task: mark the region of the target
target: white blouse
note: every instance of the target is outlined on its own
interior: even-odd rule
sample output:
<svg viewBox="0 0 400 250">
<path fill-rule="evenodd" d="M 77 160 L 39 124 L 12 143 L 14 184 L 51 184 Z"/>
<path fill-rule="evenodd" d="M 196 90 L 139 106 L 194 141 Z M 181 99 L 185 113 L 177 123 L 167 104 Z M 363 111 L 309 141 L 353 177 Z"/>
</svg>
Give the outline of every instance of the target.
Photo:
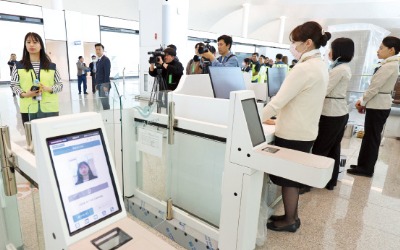
<svg viewBox="0 0 400 250">
<path fill-rule="evenodd" d="M 275 131 L 275 135 L 284 139 L 290 140 L 309 141 L 313 141 L 317 137 L 318 131 L 318 125 L 327 88 L 329 77 L 328 70 L 319 53 L 319 50 L 313 50 L 303 54 L 299 62 L 288 74 L 276 96 L 263 108 L 263 121 L 277 114 Z"/>
<path fill-rule="evenodd" d="M 330 70 L 329 75 L 329 81 L 322 111 L 322 115 L 327 116 L 333 117 L 342 116 L 348 114 L 348 109 L 346 97 L 347 90 L 352 74 L 348 63 L 343 63 Z"/>
<path fill-rule="evenodd" d="M 393 90 L 399 74 L 399 60 L 397 56 L 392 56 L 381 62 L 381 66 L 378 70 L 372 77 L 370 84 L 368 88 L 364 93 L 361 99 L 361 105 L 371 109 L 381 109 L 383 110 L 390 109 L 392 104 L 392 100 L 391 91 Z"/>
</svg>

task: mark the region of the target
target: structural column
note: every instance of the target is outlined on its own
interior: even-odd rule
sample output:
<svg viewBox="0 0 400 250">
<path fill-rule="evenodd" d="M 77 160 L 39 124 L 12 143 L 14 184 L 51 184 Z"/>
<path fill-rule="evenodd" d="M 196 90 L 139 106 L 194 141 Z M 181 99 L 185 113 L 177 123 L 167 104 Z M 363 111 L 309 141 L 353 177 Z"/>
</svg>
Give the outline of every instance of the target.
<svg viewBox="0 0 400 250">
<path fill-rule="evenodd" d="M 281 16 L 280 19 L 281 23 L 280 21 L 280 27 L 279 36 L 278 43 L 282 44 L 283 42 L 283 37 L 284 33 L 285 25 L 286 16 Z"/>
<path fill-rule="evenodd" d="M 170 44 L 177 46 L 177 54 L 178 58 L 185 58 L 186 49 L 188 37 L 188 23 L 189 1 L 185 0 L 139 0 L 139 21 L 140 25 L 139 29 L 140 37 L 140 71 L 139 75 L 140 81 L 140 96 L 150 96 L 153 80 L 148 74 L 149 65 L 148 61 L 149 57 L 148 52 L 153 51 L 161 46 L 164 48 Z"/>
<path fill-rule="evenodd" d="M 243 6 L 242 25 L 242 36 L 243 38 L 247 38 L 248 32 L 248 21 L 249 17 L 250 3 L 246 3 L 241 6 Z"/>
</svg>

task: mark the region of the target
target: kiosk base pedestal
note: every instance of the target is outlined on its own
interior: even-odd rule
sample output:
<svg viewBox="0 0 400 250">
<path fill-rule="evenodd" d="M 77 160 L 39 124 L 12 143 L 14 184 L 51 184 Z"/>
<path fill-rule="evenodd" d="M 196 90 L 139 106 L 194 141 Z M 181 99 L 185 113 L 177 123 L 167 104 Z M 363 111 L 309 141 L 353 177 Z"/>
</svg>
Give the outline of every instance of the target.
<svg viewBox="0 0 400 250">
<path fill-rule="evenodd" d="M 137 249 L 140 250 L 144 249 L 149 250 L 157 250 L 161 249 L 166 250 L 174 250 L 176 249 L 155 235 L 132 220 L 128 218 L 123 218 L 125 219 L 120 220 L 113 224 L 70 246 L 68 249 L 73 250 L 79 250 L 86 249 L 84 250 L 109 249 L 126 249 L 133 250 Z M 118 228 L 127 234 L 132 239 L 128 241 L 124 244 L 116 248 L 99 248 L 94 245 L 92 241 L 99 242 L 95 244 L 104 246 L 107 244 L 101 244 L 101 242 L 105 242 L 108 236 L 111 240 L 113 237 L 112 231 L 116 229 Z"/>
</svg>

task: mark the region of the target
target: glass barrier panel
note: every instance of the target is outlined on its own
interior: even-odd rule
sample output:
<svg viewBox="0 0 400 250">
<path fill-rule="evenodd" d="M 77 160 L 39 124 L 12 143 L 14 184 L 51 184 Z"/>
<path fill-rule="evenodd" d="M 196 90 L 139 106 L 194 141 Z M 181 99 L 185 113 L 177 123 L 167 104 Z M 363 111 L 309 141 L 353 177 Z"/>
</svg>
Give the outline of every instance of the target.
<svg viewBox="0 0 400 250">
<path fill-rule="evenodd" d="M 147 124 L 144 122 L 140 122 L 136 121 L 135 124 L 137 152 L 136 153 L 138 158 L 136 161 L 136 181 L 138 189 L 155 198 L 166 201 L 168 199 L 166 191 L 167 189 L 166 183 L 167 171 L 167 129 L 163 127 L 155 125 Z"/>
<path fill-rule="evenodd" d="M 21 174 L 17 173 L 16 175 L 18 192 L 17 196 L 18 206 L 17 210 L 18 210 L 20 218 L 20 224 L 18 224 L 22 232 L 24 249 L 31 249 L 38 250 L 45 249 L 44 242 L 43 225 L 42 225 L 39 195 L 39 191 L 35 185 L 34 185 Z"/>
<path fill-rule="evenodd" d="M 137 188 L 147 194 L 160 200 L 166 201 L 169 197 L 167 195 L 167 181 L 168 171 L 167 164 L 169 155 L 168 148 L 168 133 L 167 124 L 161 122 L 156 120 L 152 121 L 147 118 L 153 113 L 160 113 L 165 115 L 167 112 L 167 91 L 158 93 L 154 93 L 150 99 L 134 102 L 137 106 L 135 106 L 137 117 L 135 117 L 134 127 L 136 138 L 136 147 L 133 149 L 137 155 L 138 159 L 136 161 L 136 178 Z"/>
<path fill-rule="evenodd" d="M 175 131 L 174 134 L 174 144 L 169 146 L 168 154 L 169 158 L 167 171 L 169 173 L 167 185 L 168 195 L 172 200 L 174 205 L 195 216 L 219 228 L 221 204 L 221 195 L 222 175 L 224 167 L 225 153 L 226 143 L 207 138 L 197 136 Z"/>
<path fill-rule="evenodd" d="M 19 197 L 17 201 L 17 195 L 11 196 L 6 196 L 4 191 L 3 184 L 3 177 L 0 173 L 0 249 L 5 249 L 8 247 L 7 249 L 23 249 L 26 241 L 27 235 L 22 233 L 20 225 L 24 220 L 24 216 L 20 215 L 21 211 L 19 211 Z"/>
</svg>

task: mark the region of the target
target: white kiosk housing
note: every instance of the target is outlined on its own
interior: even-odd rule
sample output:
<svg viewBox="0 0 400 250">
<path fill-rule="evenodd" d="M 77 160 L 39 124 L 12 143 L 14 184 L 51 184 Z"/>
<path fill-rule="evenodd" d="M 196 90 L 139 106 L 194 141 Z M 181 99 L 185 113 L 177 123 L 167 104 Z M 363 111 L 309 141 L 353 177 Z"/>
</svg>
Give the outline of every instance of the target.
<svg viewBox="0 0 400 250">
<path fill-rule="evenodd" d="M 32 132 L 36 155 L 37 174 L 41 203 L 46 249 L 115 249 L 121 247 L 121 249 L 174 249 L 164 241 L 149 232 L 127 217 L 124 204 L 116 176 L 114 163 L 112 156 L 108 154 L 109 148 L 101 115 L 96 113 L 82 113 L 32 121 Z"/>
<path fill-rule="evenodd" d="M 230 99 L 229 120 L 224 172 L 223 177 L 219 245 L 219 249 L 254 249 L 255 245 L 264 173 L 272 174 L 315 187 L 322 188 L 330 180 L 334 163 L 334 159 L 270 145 L 266 141 L 262 125 L 253 92 L 248 91 L 231 92 Z"/>
</svg>

